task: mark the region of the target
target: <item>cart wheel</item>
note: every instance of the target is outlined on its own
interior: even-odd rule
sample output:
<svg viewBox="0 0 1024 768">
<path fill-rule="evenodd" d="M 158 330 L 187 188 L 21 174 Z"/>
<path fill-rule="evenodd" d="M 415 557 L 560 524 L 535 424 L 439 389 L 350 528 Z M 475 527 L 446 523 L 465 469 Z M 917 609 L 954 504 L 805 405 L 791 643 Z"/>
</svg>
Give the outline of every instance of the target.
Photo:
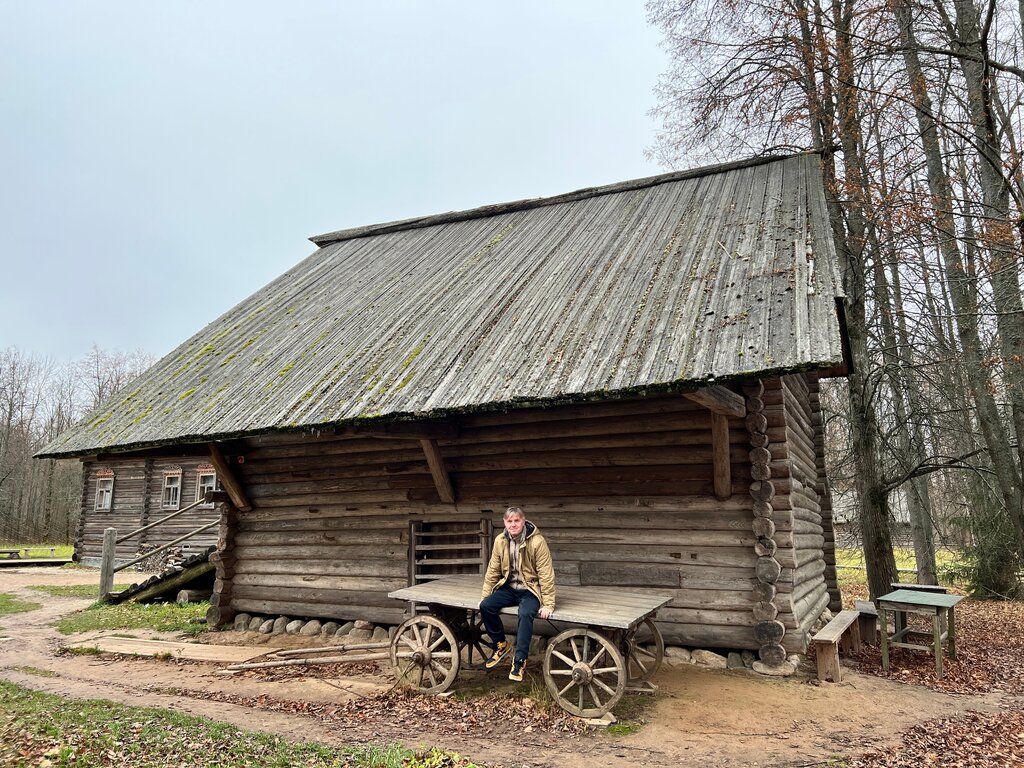
<svg viewBox="0 0 1024 768">
<path fill-rule="evenodd" d="M 427 693 L 440 693 L 448 689 L 455 679 L 459 670 L 459 656 L 456 638 L 446 623 L 432 616 L 422 615 L 409 618 L 398 627 L 390 646 L 390 658 L 394 673 L 399 682 Z"/>
<path fill-rule="evenodd" d="M 626 667 L 621 653 L 605 636 L 590 629 L 576 628 L 561 632 L 549 642 L 544 660 L 544 675 L 546 686 L 559 705 L 571 714 L 583 717 L 597 717 L 609 711 L 622 697 L 626 683 Z"/>
<path fill-rule="evenodd" d="M 652 619 L 648 618 L 626 635 L 627 676 L 630 683 L 647 681 L 657 672 L 663 663 L 664 655 L 664 640 L 662 634 Z M 644 628 L 651 634 L 648 639 L 645 635 L 643 645 L 639 640 L 639 636 Z"/>
<path fill-rule="evenodd" d="M 474 614 L 467 622 L 462 640 L 462 646 L 465 650 L 465 662 L 468 668 L 473 669 L 483 668 L 486 662 L 493 655 L 494 651 L 479 614 Z"/>
</svg>

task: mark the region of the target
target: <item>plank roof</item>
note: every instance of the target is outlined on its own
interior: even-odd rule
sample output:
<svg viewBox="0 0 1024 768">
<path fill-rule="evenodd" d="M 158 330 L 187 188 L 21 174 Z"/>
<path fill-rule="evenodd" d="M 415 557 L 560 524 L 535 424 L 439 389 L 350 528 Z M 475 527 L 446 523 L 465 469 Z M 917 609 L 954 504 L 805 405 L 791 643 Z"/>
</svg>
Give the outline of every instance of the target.
<svg viewBox="0 0 1024 768">
<path fill-rule="evenodd" d="M 835 299 L 841 295 L 834 244 L 827 219 L 818 155 L 799 154 L 674 173 L 562 195 L 337 232 L 311 238 L 318 247 L 312 255 L 199 331 L 80 423 L 59 436 L 40 456 L 69 456 L 393 418 L 420 418 L 525 404 L 608 398 L 780 372 L 835 368 L 843 363 L 842 333 Z"/>
</svg>

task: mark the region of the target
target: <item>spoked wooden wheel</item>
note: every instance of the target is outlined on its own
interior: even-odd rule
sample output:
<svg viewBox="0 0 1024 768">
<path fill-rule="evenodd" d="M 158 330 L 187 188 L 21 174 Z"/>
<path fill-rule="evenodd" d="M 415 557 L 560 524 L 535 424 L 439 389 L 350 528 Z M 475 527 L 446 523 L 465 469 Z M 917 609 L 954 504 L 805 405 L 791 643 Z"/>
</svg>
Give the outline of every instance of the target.
<svg viewBox="0 0 1024 768">
<path fill-rule="evenodd" d="M 473 669 L 482 668 L 494 653 L 494 649 L 487 634 L 479 614 L 474 614 L 467 622 L 461 637 L 465 660 L 468 668 Z"/>
<path fill-rule="evenodd" d="M 459 670 L 459 656 L 458 645 L 454 634 L 445 622 L 431 615 L 414 616 L 402 623 L 397 629 L 390 645 L 390 658 L 394 673 L 400 684 L 404 684 L 426 693 L 440 693 L 448 689 L 455 679 Z"/>
<path fill-rule="evenodd" d="M 599 633 L 589 629 L 575 628 L 560 633 L 549 642 L 544 660 L 544 675 L 546 686 L 561 707 L 572 714 L 583 717 L 597 717 L 609 711 L 622 697 L 626 683 L 626 668 L 622 654 L 609 640 Z"/>
<path fill-rule="evenodd" d="M 647 681 L 656 673 L 663 663 L 664 655 L 664 640 L 662 634 L 652 619 L 648 618 L 626 635 L 627 677 L 629 682 L 633 683 Z"/>
</svg>

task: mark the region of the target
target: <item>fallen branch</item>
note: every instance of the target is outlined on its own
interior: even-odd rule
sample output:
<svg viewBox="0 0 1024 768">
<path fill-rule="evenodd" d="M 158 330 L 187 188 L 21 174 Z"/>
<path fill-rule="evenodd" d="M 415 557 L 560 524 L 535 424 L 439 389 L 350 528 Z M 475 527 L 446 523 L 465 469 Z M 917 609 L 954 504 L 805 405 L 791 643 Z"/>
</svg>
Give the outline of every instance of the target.
<svg viewBox="0 0 1024 768">
<path fill-rule="evenodd" d="M 390 653 L 380 652 L 376 653 L 348 656 L 334 656 L 325 658 L 313 659 L 302 658 L 263 662 L 242 663 L 229 666 L 225 669 L 232 672 L 259 669 L 274 668 L 292 666 L 308 666 L 376 661 L 382 661 L 390 658 Z"/>
<path fill-rule="evenodd" d="M 320 648 L 302 648 L 276 651 L 273 655 L 275 657 L 285 657 L 343 652 L 358 650 L 369 650 L 386 648 L 390 646 L 389 640 L 384 642 L 344 645 Z"/>
</svg>

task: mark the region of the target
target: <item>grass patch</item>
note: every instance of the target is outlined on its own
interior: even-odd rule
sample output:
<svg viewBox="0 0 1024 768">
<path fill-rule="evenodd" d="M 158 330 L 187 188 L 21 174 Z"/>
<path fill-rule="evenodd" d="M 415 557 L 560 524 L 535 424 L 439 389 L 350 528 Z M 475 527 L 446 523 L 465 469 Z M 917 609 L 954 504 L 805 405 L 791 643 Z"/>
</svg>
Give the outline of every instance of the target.
<svg viewBox="0 0 1024 768">
<path fill-rule="evenodd" d="M 16 549 L 21 550 L 22 557 L 26 559 L 46 559 L 59 558 L 63 559 L 72 557 L 75 548 L 71 545 L 29 544 L 13 542 L 9 543 L 0 542 L 0 549 Z M 54 550 L 54 554 L 49 553 L 52 547 Z M 24 550 L 28 550 L 27 554 Z"/>
<path fill-rule="evenodd" d="M 40 603 L 22 600 L 9 593 L 4 593 L 0 592 L 0 615 L 8 615 L 17 613 L 28 612 L 38 609 L 42 607 Z"/>
<path fill-rule="evenodd" d="M 59 676 L 57 673 L 50 670 L 43 669 L 30 666 L 19 666 L 14 668 L 15 670 L 27 674 L 48 678 L 55 678 Z"/>
<path fill-rule="evenodd" d="M 68 615 L 57 621 L 54 625 L 60 633 L 66 635 L 96 630 L 145 629 L 167 632 L 181 632 L 191 635 L 199 634 L 206 630 L 205 617 L 209 604 L 204 602 L 181 605 L 174 603 L 146 604 L 128 602 L 120 605 L 114 605 L 98 602 L 88 608 Z"/>
<path fill-rule="evenodd" d="M 114 765 L 132 767 L 195 765 L 198 756 L 215 760 L 220 767 L 239 768 L 255 765 L 284 768 L 297 765 L 313 768 L 398 768 L 405 765 L 429 768 L 444 766 L 472 766 L 456 754 L 433 751 L 418 755 L 397 746 L 346 748 L 332 748 L 313 743 L 291 743 L 272 735 L 244 730 L 202 718 L 160 709 L 125 706 L 105 701 L 68 699 L 0 681 L 0 766 L 58 765 L 85 768 Z"/>
<path fill-rule="evenodd" d="M 836 558 L 838 580 L 840 588 L 846 585 L 866 585 L 867 581 L 863 549 L 857 548 L 836 548 L 835 554 Z M 936 551 L 936 563 L 940 581 L 943 581 L 943 574 L 958 561 L 959 553 L 949 549 L 941 549 Z M 916 570 L 916 559 L 912 548 L 895 548 L 894 553 L 897 569 L 912 571 Z M 900 581 L 911 582 L 916 580 L 914 573 L 900 573 Z"/>
<path fill-rule="evenodd" d="M 608 726 L 607 733 L 613 736 L 626 736 L 640 731 L 643 727 L 643 723 L 630 721 L 624 722 L 621 721 Z"/>
<path fill-rule="evenodd" d="M 62 646 L 60 650 L 62 653 L 74 656 L 98 656 L 102 653 L 97 646 Z"/>
<path fill-rule="evenodd" d="M 97 598 L 99 591 L 98 584 L 84 584 L 82 585 L 34 585 L 28 588 L 42 592 L 54 597 Z M 119 590 L 131 585 L 127 583 L 125 584 L 115 584 L 114 588 Z"/>
<path fill-rule="evenodd" d="M 454 752 L 433 748 L 431 749 L 404 756 L 401 762 L 375 762 L 367 764 L 373 766 L 384 766 L 399 765 L 403 768 L 483 768 L 475 763 L 471 762 Z"/>
<path fill-rule="evenodd" d="M 644 694 L 627 694 L 620 699 L 612 711 L 618 721 L 607 728 L 607 734 L 614 736 L 626 736 L 640 731 L 647 723 L 647 713 L 655 706 L 656 696 Z"/>
<path fill-rule="evenodd" d="M 836 548 L 835 553 L 837 565 L 855 567 L 859 568 L 864 567 L 865 563 L 863 550 L 859 548 Z M 894 552 L 897 568 L 912 570 L 916 569 L 916 560 L 913 550 L 909 548 L 895 548 Z M 939 550 L 935 553 L 938 567 L 952 564 L 957 558 L 957 553 L 951 550 Z"/>
</svg>

